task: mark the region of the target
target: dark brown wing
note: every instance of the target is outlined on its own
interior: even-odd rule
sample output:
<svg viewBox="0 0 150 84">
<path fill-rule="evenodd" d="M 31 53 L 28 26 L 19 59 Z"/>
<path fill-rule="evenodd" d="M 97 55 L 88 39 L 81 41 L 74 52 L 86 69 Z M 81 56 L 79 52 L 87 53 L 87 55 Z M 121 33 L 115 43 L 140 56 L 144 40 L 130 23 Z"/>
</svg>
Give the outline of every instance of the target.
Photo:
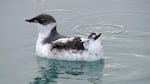
<svg viewBox="0 0 150 84">
<path fill-rule="evenodd" d="M 63 49 L 67 50 L 71 49 L 80 50 L 84 50 L 85 49 L 83 45 L 83 43 L 80 38 L 81 37 L 75 37 L 73 40 L 69 41 L 65 42 L 67 43 L 58 42 L 52 43 L 52 49 L 58 49 L 62 50 Z"/>
</svg>

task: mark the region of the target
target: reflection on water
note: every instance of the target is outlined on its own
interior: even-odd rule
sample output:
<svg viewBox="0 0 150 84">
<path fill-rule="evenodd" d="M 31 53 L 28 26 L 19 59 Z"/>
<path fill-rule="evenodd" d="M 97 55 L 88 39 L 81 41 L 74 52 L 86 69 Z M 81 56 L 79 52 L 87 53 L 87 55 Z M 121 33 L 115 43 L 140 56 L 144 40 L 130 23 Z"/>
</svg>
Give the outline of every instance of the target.
<svg viewBox="0 0 150 84">
<path fill-rule="evenodd" d="M 37 58 L 37 63 L 39 67 L 39 70 L 40 76 L 35 77 L 33 81 L 33 82 L 29 83 L 32 84 L 54 84 L 61 81 L 58 80 L 66 80 L 66 82 L 69 78 L 69 80 L 73 80 L 82 82 L 82 80 L 87 81 L 90 83 L 95 84 L 96 84 L 100 82 L 101 75 L 102 77 L 102 73 L 104 66 L 104 59 L 103 59 L 96 61 L 92 62 L 78 61 L 67 61 L 57 60 L 49 59 L 38 57 Z"/>
</svg>

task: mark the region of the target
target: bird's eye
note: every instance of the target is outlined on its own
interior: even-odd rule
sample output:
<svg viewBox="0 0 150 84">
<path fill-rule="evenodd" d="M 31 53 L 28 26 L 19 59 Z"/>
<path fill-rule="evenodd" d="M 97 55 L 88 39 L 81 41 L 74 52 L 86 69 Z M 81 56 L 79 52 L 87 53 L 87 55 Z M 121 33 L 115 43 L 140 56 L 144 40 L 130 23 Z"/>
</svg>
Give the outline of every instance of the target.
<svg viewBox="0 0 150 84">
<path fill-rule="evenodd" d="M 39 19 L 39 23 L 43 24 L 45 21 L 45 19 L 41 19 L 40 21 Z"/>
</svg>

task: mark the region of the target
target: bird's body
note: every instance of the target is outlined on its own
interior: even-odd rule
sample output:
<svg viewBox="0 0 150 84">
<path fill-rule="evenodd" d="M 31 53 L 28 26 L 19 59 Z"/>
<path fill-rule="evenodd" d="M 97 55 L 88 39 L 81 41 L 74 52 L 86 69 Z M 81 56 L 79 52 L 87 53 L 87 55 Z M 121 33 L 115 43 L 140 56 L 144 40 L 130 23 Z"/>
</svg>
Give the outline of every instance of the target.
<svg viewBox="0 0 150 84">
<path fill-rule="evenodd" d="M 92 61 L 100 59 L 103 54 L 103 51 L 100 39 L 97 38 L 102 34 L 96 35 L 95 33 L 91 33 L 88 37 L 89 38 L 75 37 L 70 37 L 64 36 L 60 34 L 57 32 L 56 23 L 55 19 L 51 16 L 46 14 L 41 14 L 29 20 L 27 20 L 25 21 L 32 22 L 33 22 L 37 24 L 38 29 L 39 33 L 38 34 L 38 38 L 36 44 L 36 53 L 38 56 L 45 57 L 53 59 L 65 60 L 76 61 L 74 60 L 83 61 Z"/>
</svg>

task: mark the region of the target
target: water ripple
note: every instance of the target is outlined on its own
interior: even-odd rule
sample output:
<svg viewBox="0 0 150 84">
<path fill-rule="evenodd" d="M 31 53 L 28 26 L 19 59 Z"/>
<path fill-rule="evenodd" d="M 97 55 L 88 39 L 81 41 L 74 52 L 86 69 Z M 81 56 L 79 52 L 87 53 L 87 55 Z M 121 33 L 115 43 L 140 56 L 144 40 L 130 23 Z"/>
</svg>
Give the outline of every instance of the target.
<svg viewBox="0 0 150 84">
<path fill-rule="evenodd" d="M 110 24 L 100 23 L 96 23 L 98 24 L 92 24 L 78 25 L 73 28 L 73 30 L 74 32 L 80 34 L 78 35 L 86 36 L 90 34 L 88 33 L 94 32 L 98 33 L 102 33 L 104 37 L 105 36 L 110 36 L 118 34 L 125 32 L 124 26 L 120 25 Z"/>
</svg>

